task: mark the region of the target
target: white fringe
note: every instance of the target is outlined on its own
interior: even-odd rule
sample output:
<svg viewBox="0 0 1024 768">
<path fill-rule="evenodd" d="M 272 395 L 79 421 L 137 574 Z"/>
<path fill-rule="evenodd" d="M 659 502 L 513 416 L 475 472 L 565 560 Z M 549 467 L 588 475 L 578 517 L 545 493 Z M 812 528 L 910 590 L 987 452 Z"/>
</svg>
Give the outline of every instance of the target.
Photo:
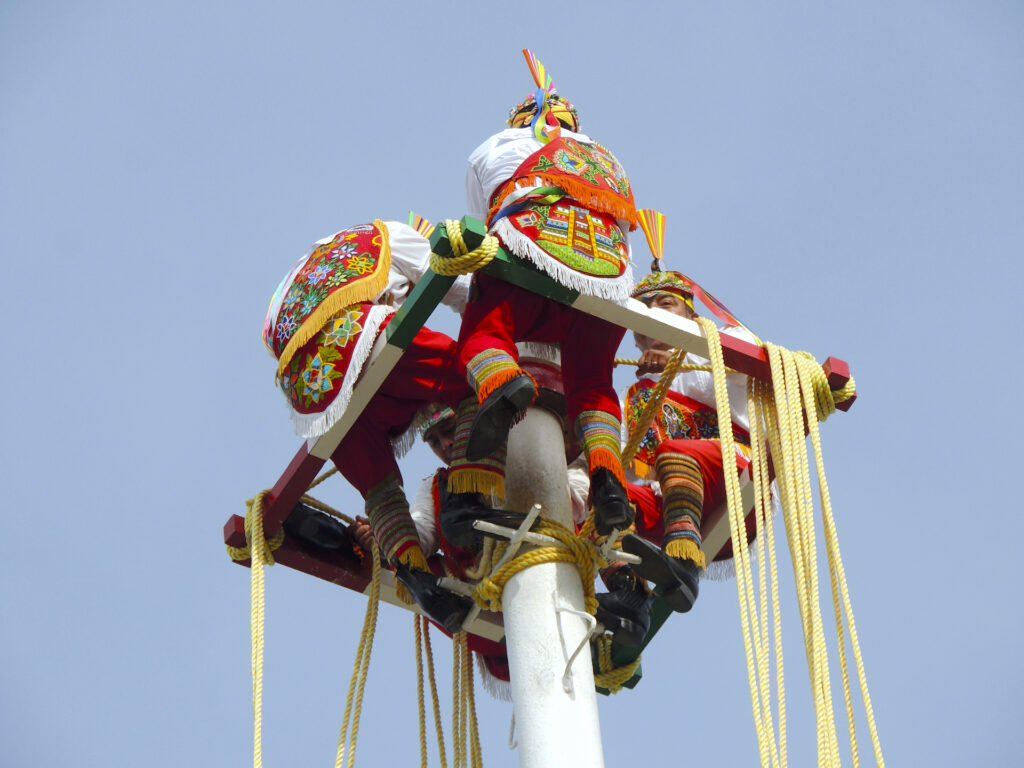
<svg viewBox="0 0 1024 768">
<path fill-rule="evenodd" d="M 735 577 L 735 565 L 733 557 L 725 560 L 712 562 L 705 568 L 704 578 L 711 581 L 723 582 L 731 580 Z M 751 563 L 752 570 L 756 573 L 756 568 L 758 567 L 757 560 L 760 555 L 759 538 L 755 538 L 750 544 L 748 548 L 748 552 Z"/>
<path fill-rule="evenodd" d="M 344 376 L 338 394 L 324 412 L 305 414 L 295 411 L 288 400 L 295 432 L 304 438 L 314 438 L 323 436 L 341 417 L 349 403 L 353 389 L 372 350 L 384 320 L 395 312 L 395 308 L 385 305 L 374 305 L 369 311 L 367 318 Z"/>
<path fill-rule="evenodd" d="M 493 698 L 512 703 L 511 685 L 509 681 L 502 680 L 494 676 L 487 668 L 482 657 L 479 653 L 474 652 L 483 687 Z"/>
<path fill-rule="evenodd" d="M 516 343 L 520 358 L 533 358 L 546 360 L 561 365 L 560 345 L 537 342 L 525 341 L 521 341 Z"/>
<path fill-rule="evenodd" d="M 631 268 L 628 262 L 622 275 L 616 278 L 589 276 L 570 268 L 560 262 L 515 228 L 507 218 L 502 218 L 492 226 L 491 233 L 498 235 L 502 242 L 514 255 L 531 263 L 557 282 L 562 285 L 583 294 L 618 302 L 623 302 L 630 297 L 634 282 Z"/>
<path fill-rule="evenodd" d="M 417 416 L 407 430 L 391 439 L 393 449 L 396 459 L 401 459 L 411 450 L 416 438 L 419 424 L 423 421 Z"/>
</svg>

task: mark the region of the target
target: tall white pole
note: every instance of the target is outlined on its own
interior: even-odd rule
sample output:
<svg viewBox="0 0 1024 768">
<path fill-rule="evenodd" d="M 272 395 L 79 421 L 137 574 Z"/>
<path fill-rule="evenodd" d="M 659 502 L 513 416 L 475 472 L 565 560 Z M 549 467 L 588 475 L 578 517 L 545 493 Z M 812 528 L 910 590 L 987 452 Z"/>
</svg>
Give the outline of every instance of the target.
<svg viewBox="0 0 1024 768">
<path fill-rule="evenodd" d="M 602 768 L 604 764 L 590 650 L 586 643 L 590 626 L 585 618 L 582 585 L 578 568 L 570 563 L 546 563 L 529 567 L 512 577 L 505 586 L 502 600 L 520 764 L 521 768 L 561 768 L 565 766 Z M 572 530 L 572 519 L 561 425 L 553 415 L 540 408 L 530 408 L 523 420 L 509 433 L 506 472 L 506 496 L 508 508 L 525 513 L 536 503 L 542 504 L 542 515 Z M 567 662 L 582 643 L 583 647 L 566 676 Z"/>
</svg>

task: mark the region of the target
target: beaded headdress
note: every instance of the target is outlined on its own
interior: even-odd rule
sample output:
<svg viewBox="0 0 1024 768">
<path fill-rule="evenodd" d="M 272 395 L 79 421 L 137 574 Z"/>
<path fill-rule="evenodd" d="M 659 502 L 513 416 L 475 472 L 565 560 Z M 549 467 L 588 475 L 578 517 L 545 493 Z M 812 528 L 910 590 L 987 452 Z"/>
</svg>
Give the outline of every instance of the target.
<svg viewBox="0 0 1024 768">
<path fill-rule="evenodd" d="M 695 295 L 716 317 L 729 325 L 746 328 L 727 307 L 706 291 L 695 281 L 680 272 L 664 270 L 663 259 L 665 217 L 662 213 L 649 209 L 637 209 L 638 218 L 654 258 L 650 273 L 637 282 L 631 294 L 633 298 L 642 299 L 660 292 L 674 293 L 682 298 L 690 309 L 694 311 L 693 299 Z"/>
<path fill-rule="evenodd" d="M 455 416 L 455 412 L 449 407 L 439 403 L 435 403 L 428 408 L 421 412 L 422 418 L 418 428 L 419 435 L 422 440 L 426 439 L 426 433 L 447 419 Z"/>
<path fill-rule="evenodd" d="M 557 94 L 551 77 L 547 72 L 544 66 L 529 49 L 522 49 L 538 91 L 530 95 L 510 111 L 507 124 L 512 127 L 532 127 L 536 138 L 542 143 L 547 143 L 557 134 L 557 130 L 562 127 L 574 132 L 579 132 L 579 116 L 574 106 L 567 100 Z"/>
</svg>

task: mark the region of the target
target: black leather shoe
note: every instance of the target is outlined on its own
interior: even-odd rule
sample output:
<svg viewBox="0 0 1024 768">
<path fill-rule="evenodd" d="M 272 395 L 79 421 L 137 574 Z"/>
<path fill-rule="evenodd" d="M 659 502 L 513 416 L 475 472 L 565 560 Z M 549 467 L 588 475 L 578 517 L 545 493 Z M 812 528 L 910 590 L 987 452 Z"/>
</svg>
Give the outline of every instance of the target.
<svg viewBox="0 0 1024 768">
<path fill-rule="evenodd" d="M 441 625 L 448 632 L 452 634 L 461 631 L 462 625 L 472 605 L 471 601 L 467 598 L 447 590 L 439 586 L 439 578 L 431 572 L 411 568 L 400 562 L 394 566 L 396 577 L 404 584 L 426 616 Z"/>
<path fill-rule="evenodd" d="M 642 645 L 650 627 L 650 612 L 653 596 L 639 581 L 623 573 L 620 579 L 618 571 L 609 585 L 609 592 L 596 595 L 598 606 L 595 617 L 612 635 L 614 642 L 621 645 L 635 647 Z"/>
<path fill-rule="evenodd" d="M 633 522 L 634 514 L 626 492 L 622 485 L 611 471 L 603 467 L 596 470 L 591 476 L 591 504 L 594 509 L 595 530 L 600 536 L 608 535 L 613 529 L 624 530 Z"/>
<path fill-rule="evenodd" d="M 688 559 L 676 559 L 665 554 L 663 550 L 634 534 L 629 534 L 622 538 L 622 551 L 641 557 L 641 563 L 631 565 L 634 572 L 642 578 L 654 584 L 667 604 L 676 612 L 686 612 L 690 610 L 697 598 L 699 589 L 700 567 Z"/>
<path fill-rule="evenodd" d="M 466 457 L 469 461 L 477 461 L 489 455 L 504 443 L 511 428 L 517 419 L 533 402 L 537 394 L 533 381 L 528 375 L 522 374 L 508 381 L 490 394 L 480 407 L 473 419 L 467 444 Z"/>
<path fill-rule="evenodd" d="M 519 528 L 526 516 L 522 514 L 506 510 L 493 508 L 486 503 L 480 493 L 449 493 L 443 481 L 439 484 L 440 506 L 438 515 L 441 532 L 445 539 L 456 547 L 469 548 L 485 534 L 474 529 L 472 524 L 477 520 L 483 520 L 496 524 L 512 528 Z"/>
<path fill-rule="evenodd" d="M 282 525 L 288 534 L 308 544 L 321 548 L 346 553 L 356 558 L 346 526 L 332 516 L 301 503 L 291 511 Z"/>
</svg>

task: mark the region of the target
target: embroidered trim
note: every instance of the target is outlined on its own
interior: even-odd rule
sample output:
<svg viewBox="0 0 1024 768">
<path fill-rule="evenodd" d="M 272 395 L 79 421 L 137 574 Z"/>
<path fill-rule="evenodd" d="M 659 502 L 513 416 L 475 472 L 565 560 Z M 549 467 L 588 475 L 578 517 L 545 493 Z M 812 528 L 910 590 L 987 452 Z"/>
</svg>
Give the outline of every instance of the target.
<svg viewBox="0 0 1024 768">
<path fill-rule="evenodd" d="M 267 341 L 275 351 L 280 350 L 276 378 L 280 379 L 298 350 L 319 333 L 330 318 L 349 305 L 374 300 L 388 284 L 391 260 L 388 230 L 381 220 L 374 220 L 373 225 L 363 225 L 340 231 L 329 241 L 316 246 L 295 275 L 286 292 L 280 286 L 274 298 L 275 304 L 279 293 L 283 293 L 279 310 L 272 322 L 265 323 L 265 333 L 272 332 L 273 338 Z M 368 237 L 368 230 L 376 233 Z"/>
</svg>

